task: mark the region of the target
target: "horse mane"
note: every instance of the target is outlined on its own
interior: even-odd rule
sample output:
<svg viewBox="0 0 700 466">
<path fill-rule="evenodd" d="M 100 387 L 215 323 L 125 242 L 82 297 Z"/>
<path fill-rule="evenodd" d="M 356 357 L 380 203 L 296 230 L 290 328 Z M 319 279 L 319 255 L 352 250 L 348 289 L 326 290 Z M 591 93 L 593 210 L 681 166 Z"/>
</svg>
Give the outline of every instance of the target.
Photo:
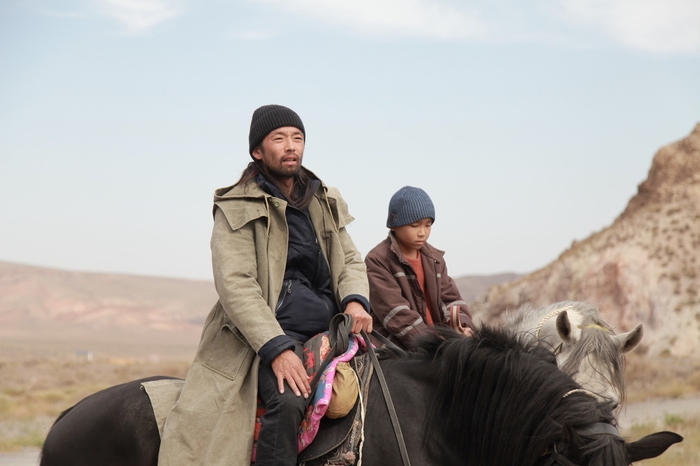
<svg viewBox="0 0 700 466">
<path fill-rule="evenodd" d="M 515 457 L 521 465 L 534 464 L 552 445 L 562 440 L 581 454 L 587 454 L 590 465 L 607 463 L 590 461 L 591 455 L 603 457 L 623 457 L 615 438 L 607 435 L 589 439 L 576 432 L 596 422 L 615 423 L 611 406 L 583 393 L 576 392 L 563 398 L 564 394 L 580 386 L 559 370 L 534 342 L 529 342 L 513 333 L 484 326 L 477 330 L 473 338 L 464 338 L 449 330 L 437 330 L 419 342 L 420 354 L 408 356 L 393 355 L 397 357 L 422 358 L 427 364 L 423 365 L 427 375 L 436 381 L 433 397 L 433 406 L 425 425 L 428 447 L 445 450 L 441 445 L 448 446 L 457 456 L 459 464 L 478 464 L 511 465 Z"/>
</svg>

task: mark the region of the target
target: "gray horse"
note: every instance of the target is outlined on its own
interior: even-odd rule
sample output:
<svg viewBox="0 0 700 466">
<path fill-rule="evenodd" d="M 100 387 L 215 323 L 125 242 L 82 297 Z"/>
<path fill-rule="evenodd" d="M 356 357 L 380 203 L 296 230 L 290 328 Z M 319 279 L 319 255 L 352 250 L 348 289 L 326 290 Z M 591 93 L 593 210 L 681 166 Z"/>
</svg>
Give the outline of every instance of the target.
<svg viewBox="0 0 700 466">
<path fill-rule="evenodd" d="M 584 302 L 565 301 L 538 308 L 531 305 L 525 305 L 515 312 L 507 314 L 504 320 L 504 327 L 521 334 L 532 340 L 553 350 L 556 356 L 558 365 L 562 371 L 571 377 L 583 387 L 601 397 L 612 401 L 615 406 L 621 405 L 625 399 L 626 390 L 624 374 L 624 354 L 636 347 L 643 337 L 643 328 L 641 323 L 627 333 L 616 335 L 610 326 L 602 320 L 597 305 Z"/>
</svg>

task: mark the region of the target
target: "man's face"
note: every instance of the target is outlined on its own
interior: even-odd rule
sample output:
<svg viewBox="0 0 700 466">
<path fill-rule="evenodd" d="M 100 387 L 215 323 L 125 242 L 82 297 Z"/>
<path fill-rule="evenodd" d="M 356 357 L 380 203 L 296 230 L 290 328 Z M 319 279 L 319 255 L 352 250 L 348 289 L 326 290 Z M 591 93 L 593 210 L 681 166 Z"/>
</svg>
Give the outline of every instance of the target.
<svg viewBox="0 0 700 466">
<path fill-rule="evenodd" d="M 279 178 L 287 178 L 294 177 L 299 171 L 301 167 L 303 154 L 305 145 L 304 134 L 297 127 L 286 126 L 274 130 L 267 135 L 262 142 L 253 152 L 253 157 L 258 160 L 262 161 L 263 164 L 272 175 Z"/>
</svg>

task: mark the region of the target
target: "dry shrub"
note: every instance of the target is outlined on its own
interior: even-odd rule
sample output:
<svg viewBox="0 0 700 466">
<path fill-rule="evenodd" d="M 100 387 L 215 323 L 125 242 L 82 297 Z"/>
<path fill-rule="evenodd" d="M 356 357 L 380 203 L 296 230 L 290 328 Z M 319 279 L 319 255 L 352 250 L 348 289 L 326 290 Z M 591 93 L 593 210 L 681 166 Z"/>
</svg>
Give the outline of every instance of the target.
<svg viewBox="0 0 700 466">
<path fill-rule="evenodd" d="M 189 361 L 175 362 L 171 361 L 165 362 L 122 361 L 119 365 L 106 360 L 97 360 L 91 363 L 76 361 L 42 359 L 16 360 L 0 361 L 0 447 L 0 451 L 10 451 L 24 448 L 41 446 L 48 431 L 57 416 L 63 411 L 87 396 L 107 387 L 149 376 L 162 375 L 185 378 L 189 365 Z"/>
<path fill-rule="evenodd" d="M 698 394 L 700 390 L 700 360 L 681 358 L 641 355 L 633 353 L 627 356 L 626 373 L 628 388 L 628 403 L 641 401 L 649 399 L 670 398 L 676 398 L 688 395 Z"/>
<path fill-rule="evenodd" d="M 68 361 L 34 360 L 32 361 L 6 361 L 0 365 L 0 378 L 3 382 L 0 391 L 0 411 L 4 421 L 25 420 L 40 416 L 54 417 L 83 398 L 104 388 L 137 379 L 157 375 L 164 375 L 184 378 L 190 362 L 170 362 L 164 363 L 142 362 L 132 362 L 124 364 L 112 364 L 105 360 L 91 363 Z"/>
</svg>

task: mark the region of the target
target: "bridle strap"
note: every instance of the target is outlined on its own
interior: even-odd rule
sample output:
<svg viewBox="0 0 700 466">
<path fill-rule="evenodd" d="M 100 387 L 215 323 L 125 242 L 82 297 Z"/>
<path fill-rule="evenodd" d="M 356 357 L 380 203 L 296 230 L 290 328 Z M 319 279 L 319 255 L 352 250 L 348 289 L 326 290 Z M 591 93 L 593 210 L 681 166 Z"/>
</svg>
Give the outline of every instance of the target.
<svg viewBox="0 0 700 466">
<path fill-rule="evenodd" d="M 593 435 L 606 434 L 614 436 L 621 439 L 619 432 L 615 426 L 606 422 L 596 422 L 584 429 L 578 429 L 577 432 L 580 435 Z M 552 466 L 556 465 L 565 466 L 578 466 L 563 455 L 557 451 L 557 445 L 553 445 L 552 450 L 544 453 L 549 456 L 543 466 Z"/>
<path fill-rule="evenodd" d="M 606 332 L 607 333 L 611 333 L 611 330 L 600 325 L 596 324 L 587 324 L 589 325 L 581 326 L 579 324 L 578 328 L 583 329 L 589 328 L 601 330 Z"/>
<path fill-rule="evenodd" d="M 547 315 L 541 320 L 536 328 L 535 333 L 535 340 L 538 341 L 539 339 L 539 334 L 541 330 L 541 329 L 548 320 L 553 317 L 556 316 L 565 311 L 567 311 L 573 307 L 571 306 L 567 306 L 567 307 L 554 311 Z"/>
<path fill-rule="evenodd" d="M 544 466 L 551 466 L 555 465 L 566 466 L 578 466 L 563 455 L 557 451 L 556 444 L 553 447 L 552 451 L 548 453 L 550 458 L 545 462 Z"/>
<path fill-rule="evenodd" d="M 606 434 L 614 436 L 621 439 L 619 432 L 615 426 L 606 422 L 596 422 L 583 429 L 576 429 L 576 432 L 580 435 L 593 435 Z M 557 442 L 552 447 L 551 451 L 548 450 L 543 456 L 548 455 L 547 459 L 543 466 L 552 466 L 556 465 L 563 466 L 577 466 L 577 465 L 557 451 Z M 570 390 L 563 395 L 562 399 L 567 397 L 575 393 L 581 393 L 592 397 L 596 399 L 600 398 L 597 394 L 581 388 Z"/>
<path fill-rule="evenodd" d="M 576 388 L 578 389 L 574 389 L 570 390 L 563 395 L 562 394 L 562 398 L 565 398 L 575 393 L 582 393 L 587 395 L 591 397 L 600 402 L 606 401 L 605 400 L 605 398 L 600 395 L 597 394 L 588 390 L 581 388 Z"/>
<path fill-rule="evenodd" d="M 361 334 L 365 341 L 367 346 L 367 353 L 368 353 L 381 387 L 385 401 L 393 427 L 404 466 L 410 466 L 410 461 L 408 455 L 407 449 L 398 418 L 389 390 L 388 385 L 372 345 L 370 340 L 366 332 L 362 329 Z M 379 334 L 372 333 L 375 337 Z"/>
<path fill-rule="evenodd" d="M 607 434 L 612 435 L 616 437 L 621 438 L 620 434 L 617 428 L 613 425 L 609 423 L 605 422 L 597 422 L 592 424 L 586 428 L 577 430 L 578 434 L 588 435 Z"/>
</svg>

